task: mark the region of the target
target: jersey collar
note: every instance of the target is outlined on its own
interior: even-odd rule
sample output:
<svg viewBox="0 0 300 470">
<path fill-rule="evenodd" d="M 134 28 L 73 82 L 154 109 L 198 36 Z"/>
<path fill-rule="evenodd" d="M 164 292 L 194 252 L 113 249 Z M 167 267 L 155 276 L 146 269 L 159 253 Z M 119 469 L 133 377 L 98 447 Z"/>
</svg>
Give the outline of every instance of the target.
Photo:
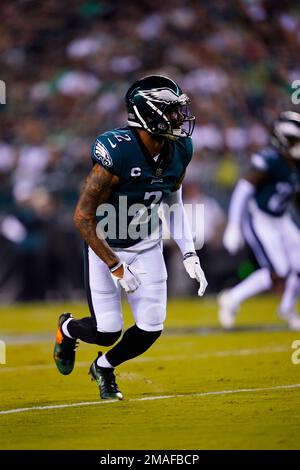
<svg viewBox="0 0 300 470">
<path fill-rule="evenodd" d="M 144 144 L 138 133 L 135 128 L 130 127 L 130 129 L 142 151 L 144 155 L 147 162 L 154 172 L 157 177 L 161 176 L 164 171 L 170 163 L 172 159 L 173 155 L 173 144 L 166 139 L 164 140 L 164 144 L 161 152 L 159 158 L 155 161 Z"/>
</svg>

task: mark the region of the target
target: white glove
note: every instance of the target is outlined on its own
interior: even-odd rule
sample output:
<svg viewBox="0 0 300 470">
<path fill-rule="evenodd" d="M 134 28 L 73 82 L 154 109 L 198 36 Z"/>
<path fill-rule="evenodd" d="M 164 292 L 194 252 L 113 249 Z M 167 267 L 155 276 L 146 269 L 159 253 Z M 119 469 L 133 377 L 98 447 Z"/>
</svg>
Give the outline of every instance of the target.
<svg viewBox="0 0 300 470">
<path fill-rule="evenodd" d="M 122 278 L 120 278 L 111 273 L 114 279 L 118 280 L 118 281 L 123 289 L 128 293 L 132 293 L 136 290 L 137 290 L 141 283 L 141 281 L 139 277 L 139 274 L 144 274 L 146 273 L 140 271 L 133 267 L 128 265 L 124 262 L 122 264 L 124 273 Z"/>
<path fill-rule="evenodd" d="M 237 253 L 240 249 L 244 247 L 244 239 L 240 228 L 236 225 L 228 224 L 225 230 L 223 237 L 223 244 L 229 253 L 233 255 Z"/>
<path fill-rule="evenodd" d="M 198 296 L 203 296 L 204 293 L 208 284 L 206 280 L 205 275 L 200 265 L 200 261 L 198 255 L 194 254 L 184 258 L 183 263 L 186 270 L 189 275 L 192 279 L 196 279 L 199 282 L 200 286 L 198 292 Z"/>
</svg>

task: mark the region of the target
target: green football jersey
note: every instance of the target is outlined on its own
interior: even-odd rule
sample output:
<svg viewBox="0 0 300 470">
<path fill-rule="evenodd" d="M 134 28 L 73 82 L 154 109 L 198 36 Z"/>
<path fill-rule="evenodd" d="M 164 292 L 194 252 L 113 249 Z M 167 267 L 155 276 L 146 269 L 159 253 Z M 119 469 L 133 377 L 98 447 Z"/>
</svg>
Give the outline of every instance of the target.
<svg viewBox="0 0 300 470">
<path fill-rule="evenodd" d="M 254 197 L 258 207 L 263 211 L 275 216 L 280 216 L 285 213 L 292 198 L 300 189 L 300 163 L 296 162 L 292 165 L 273 147 L 267 147 L 260 152 L 253 155 L 251 159 L 251 164 L 253 168 L 266 174 L 266 181 L 256 189 Z"/>
<path fill-rule="evenodd" d="M 193 150 L 191 138 L 180 138 L 175 141 L 165 140 L 164 147 L 156 159 L 151 157 L 135 129 L 130 127 L 114 129 L 98 136 L 92 147 L 92 159 L 94 164 L 98 164 L 119 177 L 120 182 L 108 201 L 98 207 L 97 216 L 98 226 L 105 235 L 107 241 L 111 247 L 122 249 L 133 246 L 144 239 L 154 234 L 159 228 L 160 222 L 158 212 L 159 206 L 163 199 L 173 191 L 183 175 L 192 157 Z"/>
</svg>

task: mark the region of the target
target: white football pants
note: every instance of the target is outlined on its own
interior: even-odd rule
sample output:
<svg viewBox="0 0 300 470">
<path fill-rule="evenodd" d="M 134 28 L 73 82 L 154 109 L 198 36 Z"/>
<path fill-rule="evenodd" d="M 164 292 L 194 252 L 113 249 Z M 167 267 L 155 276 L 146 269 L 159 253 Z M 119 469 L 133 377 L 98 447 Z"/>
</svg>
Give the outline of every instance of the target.
<svg viewBox="0 0 300 470">
<path fill-rule="evenodd" d="M 118 251 L 118 255 L 121 260 L 147 274 L 140 274 L 141 284 L 136 291 L 127 295 L 128 301 L 131 307 L 135 322 L 138 327 L 146 331 L 159 331 L 163 329 L 163 323 L 166 317 L 166 311 L 167 291 L 166 287 L 167 273 L 163 256 L 160 243 L 147 250 L 139 252 L 134 252 Z M 85 268 L 87 295 L 91 314 L 95 317 L 97 324 L 97 330 L 100 332 L 116 332 L 122 330 L 123 324 L 123 318 L 121 306 L 121 288 L 118 282 L 114 280 L 107 266 L 94 252 L 90 247 L 86 247 L 85 258 Z"/>
<path fill-rule="evenodd" d="M 300 229 L 293 221 L 289 213 L 287 213 L 280 217 L 274 217 L 256 208 L 245 221 L 243 226 L 245 238 L 252 249 L 256 257 L 258 262 L 261 267 L 267 267 L 281 278 L 286 278 L 291 271 L 300 272 Z"/>
</svg>

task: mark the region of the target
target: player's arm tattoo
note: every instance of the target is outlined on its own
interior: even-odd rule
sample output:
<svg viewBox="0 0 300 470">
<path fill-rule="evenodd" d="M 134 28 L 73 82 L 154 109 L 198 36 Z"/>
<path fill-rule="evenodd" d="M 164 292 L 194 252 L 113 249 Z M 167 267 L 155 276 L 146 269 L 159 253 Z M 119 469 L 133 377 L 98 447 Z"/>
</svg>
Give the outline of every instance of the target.
<svg viewBox="0 0 300 470">
<path fill-rule="evenodd" d="M 99 257 L 110 267 L 116 265 L 120 260 L 107 243 L 99 230 L 96 231 L 97 224 L 96 215 L 97 207 L 102 203 L 107 202 L 111 194 L 112 194 L 119 182 L 119 178 L 103 168 L 99 165 L 95 165 L 87 177 L 83 185 L 73 218 L 75 225 L 86 242 Z"/>
</svg>

